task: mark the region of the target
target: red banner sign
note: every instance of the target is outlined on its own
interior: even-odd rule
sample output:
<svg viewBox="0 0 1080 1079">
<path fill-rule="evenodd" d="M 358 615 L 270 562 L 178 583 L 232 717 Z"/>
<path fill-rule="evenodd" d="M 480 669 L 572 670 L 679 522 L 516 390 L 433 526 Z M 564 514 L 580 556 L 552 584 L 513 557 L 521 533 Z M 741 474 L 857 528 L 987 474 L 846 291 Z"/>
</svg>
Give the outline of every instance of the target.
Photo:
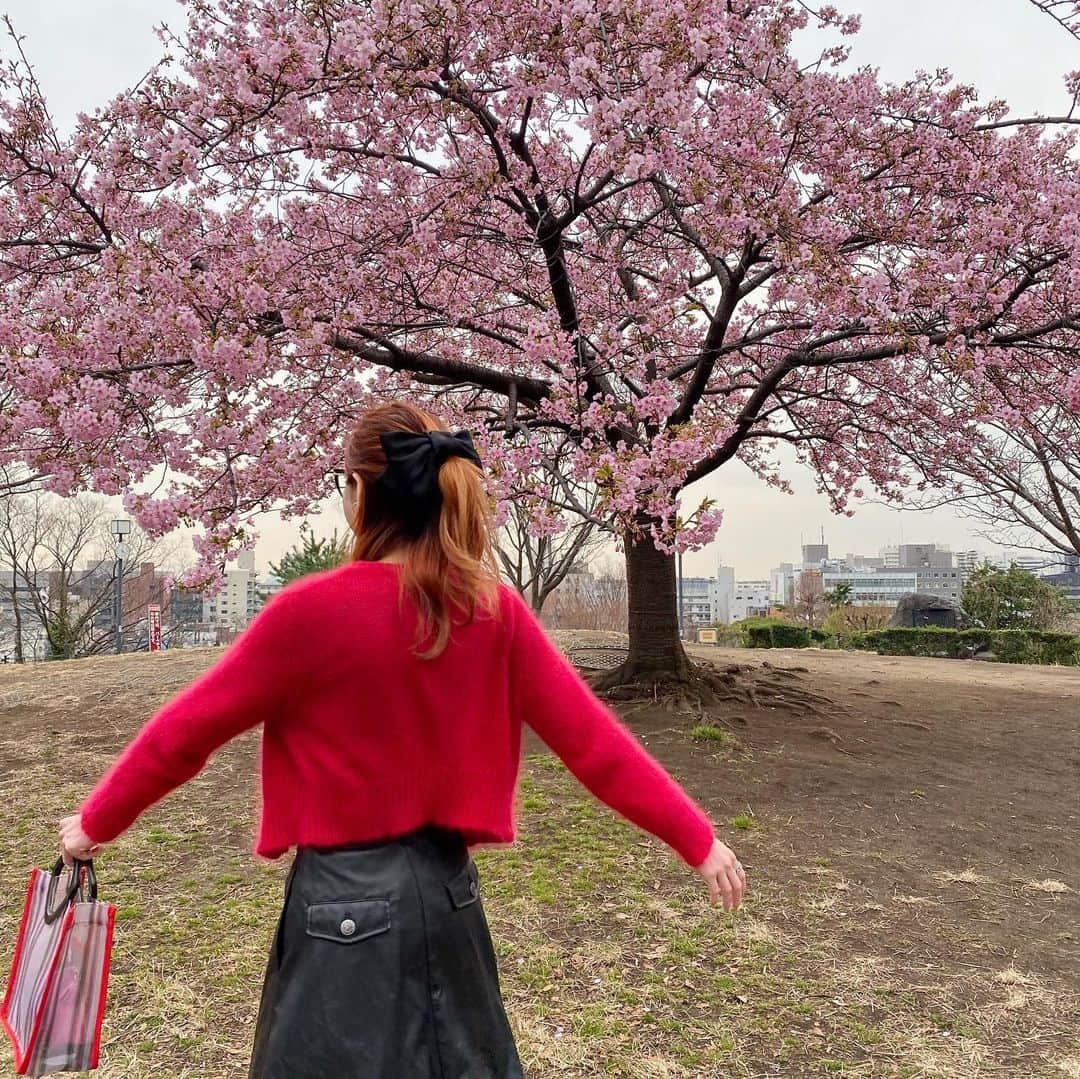
<svg viewBox="0 0 1080 1079">
<path fill-rule="evenodd" d="M 152 604 L 148 606 L 148 629 L 149 651 L 156 651 L 161 649 L 161 609 L 159 605 Z"/>
</svg>

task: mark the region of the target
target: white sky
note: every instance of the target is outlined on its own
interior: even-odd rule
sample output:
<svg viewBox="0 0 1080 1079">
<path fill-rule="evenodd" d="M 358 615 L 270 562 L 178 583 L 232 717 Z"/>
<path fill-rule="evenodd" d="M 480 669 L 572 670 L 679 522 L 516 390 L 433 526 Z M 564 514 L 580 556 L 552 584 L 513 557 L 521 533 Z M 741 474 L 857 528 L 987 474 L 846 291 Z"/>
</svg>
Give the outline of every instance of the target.
<svg viewBox="0 0 1080 1079">
<path fill-rule="evenodd" d="M 977 86 L 984 100 L 1001 97 L 1009 101 L 1015 114 L 1059 114 L 1067 102 L 1061 75 L 1080 66 L 1080 44 L 1024 0 L 837 0 L 841 11 L 862 13 L 864 30 L 852 41 L 854 63 L 876 65 L 885 79 L 898 82 L 918 70 L 949 69 L 958 80 Z M 809 474 L 794 468 L 789 473 L 797 492 L 789 497 L 763 487 L 743 466 L 733 465 L 699 483 L 686 494 L 687 504 L 708 493 L 725 508 L 725 521 L 717 541 L 706 550 L 684 556 L 684 572 L 709 576 L 719 560 L 734 566 L 740 579 L 766 576 L 773 564 L 798 560 L 801 538 L 811 543 L 823 527 L 834 553 L 876 553 L 879 547 L 898 542 L 947 542 L 955 548 L 992 548 L 949 510 L 922 514 L 872 506 L 861 507 L 853 518 L 833 517 Z M 91 109 L 139 78 L 161 52 L 152 27 L 165 21 L 178 29 L 184 22 L 181 6 L 172 0 L 7 0 L 6 7 L 43 84 L 54 118 L 66 129 L 78 111 Z M 255 556 L 262 570 L 296 540 L 298 523 L 265 518 Z M 338 507 L 333 505 L 313 524 L 318 535 L 344 525 Z"/>
</svg>

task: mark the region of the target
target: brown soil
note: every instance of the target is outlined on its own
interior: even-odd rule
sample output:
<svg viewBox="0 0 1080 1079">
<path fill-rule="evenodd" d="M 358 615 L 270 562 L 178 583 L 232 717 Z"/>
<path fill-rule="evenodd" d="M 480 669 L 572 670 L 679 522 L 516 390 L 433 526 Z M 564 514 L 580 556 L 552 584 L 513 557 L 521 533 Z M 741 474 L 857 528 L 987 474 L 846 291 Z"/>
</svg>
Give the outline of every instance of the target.
<svg viewBox="0 0 1080 1079">
<path fill-rule="evenodd" d="M 758 876 L 798 875 L 813 855 L 835 858 L 850 883 L 880 901 L 897 892 L 929 896 L 937 918 L 976 929 L 997 953 L 1027 967 L 1076 979 L 1080 966 L 1080 672 L 1072 669 L 894 657 L 816 650 L 755 652 L 694 648 L 695 658 L 721 663 L 735 660 L 796 670 L 804 684 L 836 702 L 825 729 L 817 719 L 799 719 L 780 707 L 718 715 L 753 753 L 724 784 L 723 806 L 738 812 L 744 803 L 765 818 L 783 822 L 783 843 L 791 856 L 770 849 L 770 862 L 749 855 Z M 697 751 L 670 745 L 664 761 L 687 787 L 707 799 L 716 782 L 716 766 L 699 764 Z M 984 883 L 957 881 L 946 896 L 941 883 L 966 872 L 988 879 Z M 902 954 L 911 944 L 908 926 L 897 925 L 896 950 Z M 1070 891 L 1043 891 L 1034 886 L 1047 881 L 1063 883 Z M 634 725 L 647 731 L 645 713 Z M 942 952 L 941 962 L 960 959 Z"/>
</svg>

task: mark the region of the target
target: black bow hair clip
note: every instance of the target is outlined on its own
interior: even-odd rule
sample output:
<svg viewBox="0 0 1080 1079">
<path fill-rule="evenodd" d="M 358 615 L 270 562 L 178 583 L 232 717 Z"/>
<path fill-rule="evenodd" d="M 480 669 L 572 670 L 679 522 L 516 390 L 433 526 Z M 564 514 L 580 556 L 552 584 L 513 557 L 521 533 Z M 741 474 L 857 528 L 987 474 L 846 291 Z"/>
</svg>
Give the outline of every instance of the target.
<svg viewBox="0 0 1080 1079">
<path fill-rule="evenodd" d="M 423 433 L 401 432 L 384 432 L 379 437 L 387 459 L 387 466 L 376 482 L 376 486 L 401 517 L 411 533 L 417 534 L 438 514 L 442 505 L 442 496 L 438 483 L 439 467 L 451 456 L 462 456 L 482 468 L 482 463 L 468 431 L 434 431 Z"/>
</svg>

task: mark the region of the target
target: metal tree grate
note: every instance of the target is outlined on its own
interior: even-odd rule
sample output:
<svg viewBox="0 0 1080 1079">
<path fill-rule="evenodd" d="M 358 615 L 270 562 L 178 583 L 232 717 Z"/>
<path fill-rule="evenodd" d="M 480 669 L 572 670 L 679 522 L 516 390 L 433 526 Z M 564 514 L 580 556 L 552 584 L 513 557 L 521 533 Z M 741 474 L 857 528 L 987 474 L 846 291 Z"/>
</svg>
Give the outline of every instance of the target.
<svg viewBox="0 0 1080 1079">
<path fill-rule="evenodd" d="M 619 645 L 581 645 L 569 649 L 567 654 L 571 662 L 579 668 L 593 670 L 604 670 L 613 669 L 621 665 L 626 659 L 628 655 L 628 647 Z"/>
</svg>

